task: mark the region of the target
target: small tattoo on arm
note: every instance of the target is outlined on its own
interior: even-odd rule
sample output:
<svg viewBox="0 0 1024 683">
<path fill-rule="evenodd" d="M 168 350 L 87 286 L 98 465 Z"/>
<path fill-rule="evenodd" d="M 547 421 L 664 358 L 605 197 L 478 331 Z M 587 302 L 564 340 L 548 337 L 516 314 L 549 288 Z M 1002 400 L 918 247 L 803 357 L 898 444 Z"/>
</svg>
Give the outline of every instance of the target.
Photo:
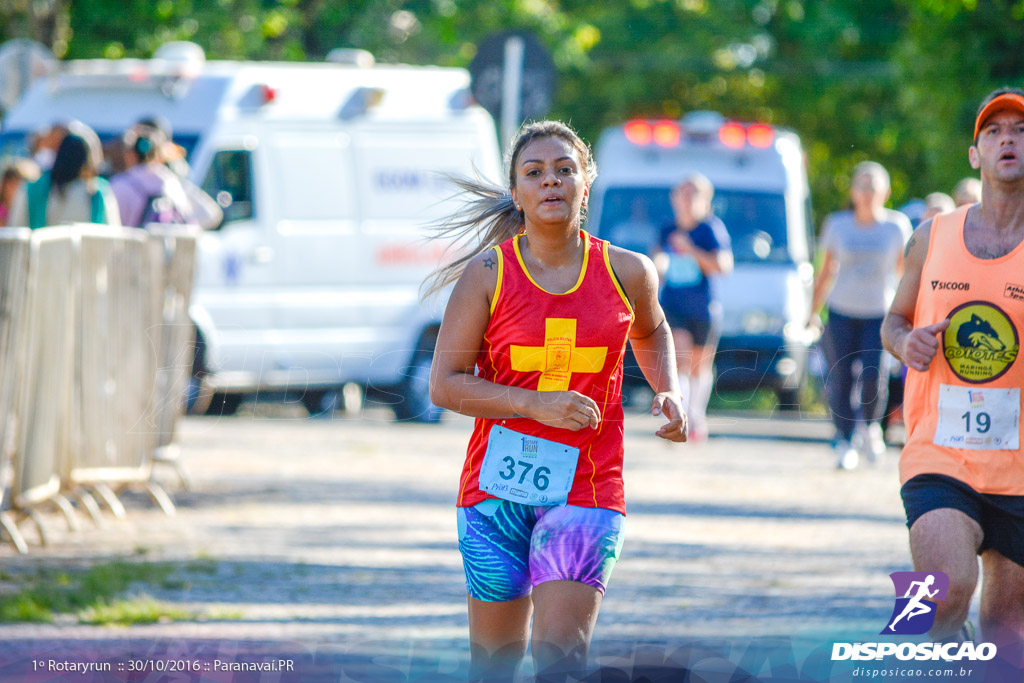
<svg viewBox="0 0 1024 683">
<path fill-rule="evenodd" d="M 915 243 L 915 236 L 912 235 L 905 247 L 904 257 L 908 256 L 911 249 Z"/>
<path fill-rule="evenodd" d="M 490 257 L 486 257 L 482 263 L 488 269 L 494 270 L 493 269 L 496 263 L 495 260 Z"/>
</svg>

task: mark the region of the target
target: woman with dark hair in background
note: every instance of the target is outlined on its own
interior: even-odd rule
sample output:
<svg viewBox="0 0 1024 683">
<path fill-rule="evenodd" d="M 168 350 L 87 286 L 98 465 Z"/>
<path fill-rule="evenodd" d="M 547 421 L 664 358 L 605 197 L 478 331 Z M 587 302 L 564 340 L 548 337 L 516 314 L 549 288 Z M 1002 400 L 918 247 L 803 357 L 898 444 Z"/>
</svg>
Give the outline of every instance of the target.
<svg viewBox="0 0 1024 683">
<path fill-rule="evenodd" d="M 106 180 L 98 176 L 97 171 L 102 160 L 98 137 L 83 124 L 76 122 L 59 145 L 52 169 L 42 173 L 37 181 L 25 185 L 25 192 L 18 192 L 11 208 L 8 226 L 26 226 L 35 229 L 47 226 L 71 223 L 101 223 L 115 225 L 121 224 L 116 200 Z"/>
<path fill-rule="evenodd" d="M 657 299 L 657 273 L 648 257 L 610 245 L 582 230 L 585 208 L 596 170 L 589 147 L 563 123 L 548 121 L 525 125 L 512 147 L 507 189 L 465 180 L 457 181 L 473 201 L 442 228 L 442 234 L 470 242 L 469 254 L 436 273 L 430 292 L 455 282 L 437 341 L 431 376 L 431 397 L 436 405 L 477 418 L 460 480 L 457 502 L 459 539 L 467 581 L 472 678 L 511 679 L 530 642 L 536 673 L 570 672 L 578 676 L 583 669 L 602 597 L 622 544 L 625 507 L 622 476 L 623 454 L 622 365 L 627 339 L 632 343 L 638 362 L 656 393 L 651 412 L 669 419 L 656 435 L 671 441 L 686 441 L 686 423 L 679 396 L 671 335 Z"/>
</svg>

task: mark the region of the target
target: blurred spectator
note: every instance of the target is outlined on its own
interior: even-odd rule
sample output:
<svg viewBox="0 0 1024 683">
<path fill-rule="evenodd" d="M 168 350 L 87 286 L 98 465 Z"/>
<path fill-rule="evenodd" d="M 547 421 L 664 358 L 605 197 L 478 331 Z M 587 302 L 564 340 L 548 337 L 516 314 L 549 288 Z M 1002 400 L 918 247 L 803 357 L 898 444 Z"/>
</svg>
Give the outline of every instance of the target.
<svg viewBox="0 0 1024 683">
<path fill-rule="evenodd" d="M 900 212 L 907 216 L 911 223 L 912 227 L 916 228 L 922 220 L 922 216 L 927 208 L 926 201 L 915 198 L 909 201 L 898 208 Z"/>
<path fill-rule="evenodd" d="M 223 211 L 218 203 L 197 185 L 190 180 L 190 168 L 186 158 L 185 149 L 173 142 L 173 129 L 168 119 L 160 115 L 150 115 L 139 120 L 136 125 L 157 129 L 164 135 L 165 141 L 161 149 L 162 162 L 176 174 L 192 204 L 196 222 L 204 229 L 212 229 L 219 226 L 223 218 Z"/>
<path fill-rule="evenodd" d="M 98 137 L 82 123 L 73 125 L 74 132 L 66 133 L 57 150 L 52 169 L 43 172 L 38 179 L 25 185 L 25 192 L 16 192 L 8 223 L 12 226 L 27 226 L 33 229 L 54 225 L 79 222 L 104 223 L 114 225 L 121 225 L 116 201 L 108 183 L 96 173 L 102 158 Z"/>
<path fill-rule="evenodd" d="M 37 130 L 29 136 L 29 154 L 42 171 L 49 171 L 53 166 L 57 151 L 62 141 L 69 131 L 67 122 L 57 122 L 50 126 Z"/>
<path fill-rule="evenodd" d="M 128 169 L 124 159 L 124 151 L 123 136 L 109 139 L 103 143 L 102 148 L 104 163 L 101 169 L 101 175 L 110 178 Z"/>
<path fill-rule="evenodd" d="M 828 318 L 823 341 L 829 367 L 825 382 L 826 393 L 836 431 L 835 452 L 839 469 L 852 469 L 857 466 L 862 449 L 869 458 L 876 459 L 884 453 L 885 445 L 880 422 L 887 398 L 888 356 L 883 355 L 880 334 L 881 324 L 893 296 L 902 264 L 903 249 L 912 232 L 909 219 L 901 213 L 883 208 L 890 192 L 889 175 L 879 163 L 863 162 L 854 169 L 850 190 L 852 209 L 831 214 L 824 221 L 820 243 L 823 253 L 821 270 L 815 282 L 810 324 L 815 324 L 817 313 L 827 299 Z M 859 384 L 859 406 L 852 399 L 854 387 Z"/>
<path fill-rule="evenodd" d="M 965 177 L 955 185 L 952 196 L 957 207 L 981 202 L 981 181 L 973 177 Z"/>
<path fill-rule="evenodd" d="M 5 226 L 9 224 L 10 210 L 17 194 L 23 187 L 24 183 L 37 180 L 40 174 L 38 167 L 34 162 L 26 159 L 19 159 L 8 162 L 0 176 L 0 226 Z"/>
<path fill-rule="evenodd" d="M 164 149 L 168 140 L 159 129 L 148 126 L 137 125 L 125 133 L 123 140 L 124 158 L 127 170 L 112 177 L 111 184 L 118 200 L 123 224 L 140 228 L 151 223 L 168 223 L 175 224 L 196 223 L 205 228 L 215 227 L 220 222 L 221 214 L 216 202 L 200 191 L 204 198 L 194 202 L 181 179 L 165 165 Z M 215 209 L 213 214 L 206 204 L 212 204 Z"/>
<path fill-rule="evenodd" d="M 937 215 L 953 211 L 957 207 L 952 197 L 942 192 L 933 192 L 926 196 L 925 201 L 925 208 L 920 219 L 920 223 L 928 220 Z"/>
<path fill-rule="evenodd" d="M 723 223 L 710 210 L 715 188 L 703 174 L 692 173 L 670 193 L 675 222 L 664 227 L 654 260 L 662 281 L 661 302 L 674 339 L 681 395 L 689 420 L 691 442 L 707 439 L 708 427 L 705 414 L 713 386 L 713 362 L 721 327 L 721 305 L 708 278 L 732 272 L 733 260 L 730 237 Z"/>
<path fill-rule="evenodd" d="M 173 129 L 168 119 L 160 115 L 150 115 L 139 120 L 135 125 L 158 130 L 163 135 L 165 139 L 160 151 L 163 163 L 169 167 L 182 180 L 186 179 L 189 174 L 189 166 L 185 156 L 185 150 L 173 142 Z"/>
</svg>

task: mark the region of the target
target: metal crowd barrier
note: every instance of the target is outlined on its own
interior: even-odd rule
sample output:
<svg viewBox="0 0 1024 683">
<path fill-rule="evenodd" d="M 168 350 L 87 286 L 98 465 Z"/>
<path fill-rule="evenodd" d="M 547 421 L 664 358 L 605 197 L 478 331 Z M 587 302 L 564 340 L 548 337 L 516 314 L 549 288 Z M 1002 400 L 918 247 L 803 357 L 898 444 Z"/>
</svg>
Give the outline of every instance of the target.
<svg viewBox="0 0 1024 683">
<path fill-rule="evenodd" d="M 79 336 L 76 352 L 75 406 L 79 416 L 78 427 L 79 443 L 68 463 L 64 479 L 69 488 L 88 487 L 94 490 L 118 517 L 125 512 L 110 486 L 145 482 L 149 479 L 152 450 L 152 431 L 145 422 L 155 384 L 157 361 L 147 337 L 153 321 L 152 272 L 148 234 L 141 230 L 103 226 L 76 226 L 81 271 Z"/>
<path fill-rule="evenodd" d="M 72 529 L 78 527 L 70 505 L 61 495 L 60 474 L 73 448 L 76 416 L 72 409 L 72 391 L 74 376 L 74 350 L 79 276 L 75 254 L 76 243 L 71 227 L 55 227 L 50 229 L 32 232 L 29 260 L 25 317 L 25 360 L 21 382 L 18 421 L 19 426 L 12 487 L 12 507 L 18 516 L 32 518 L 44 545 L 48 542 L 45 528 L 37 514 L 36 509 L 46 503 L 56 503 L 65 514 Z"/>
<path fill-rule="evenodd" d="M 154 226 L 153 231 L 79 224 L 32 231 L 7 230 L 0 233 L 0 341 L 0 419 L 0 435 L 8 439 L 16 428 L 9 486 L 0 478 L 11 493 L 0 521 L 20 551 L 26 548 L 16 526 L 19 519 L 32 519 L 44 544 L 48 539 L 37 508 L 54 504 L 63 512 L 71 529 L 77 528 L 75 509 L 64 493 L 78 501 L 98 524 L 102 520 L 95 493 L 117 517 L 125 513 L 115 491 L 129 487 L 142 487 L 167 514 L 174 514 L 173 502 L 150 475 L 156 458 L 172 459 L 175 421 L 182 413 L 190 373 L 193 332 L 187 314 L 192 278 L 197 230 L 179 226 Z"/>
<path fill-rule="evenodd" d="M 158 358 L 155 389 L 150 407 L 148 422 L 155 438 L 154 449 L 154 462 L 167 464 L 173 467 L 183 488 L 188 488 L 188 482 L 178 460 L 178 451 L 173 442 L 177 420 L 185 413 L 187 393 L 192 372 L 195 333 L 193 324 L 188 314 L 194 275 L 197 241 L 200 230 L 194 226 L 184 226 L 151 224 L 146 227 L 150 237 L 154 282 L 152 286 L 154 319 L 149 337 Z"/>
<path fill-rule="evenodd" d="M 26 228 L 0 230 L 0 527 L 20 552 L 26 552 L 27 547 L 10 510 L 10 492 L 14 471 L 14 455 L 18 430 L 18 412 L 16 408 L 19 401 L 26 337 L 23 322 L 25 314 L 28 289 L 30 236 L 31 232 Z"/>
</svg>

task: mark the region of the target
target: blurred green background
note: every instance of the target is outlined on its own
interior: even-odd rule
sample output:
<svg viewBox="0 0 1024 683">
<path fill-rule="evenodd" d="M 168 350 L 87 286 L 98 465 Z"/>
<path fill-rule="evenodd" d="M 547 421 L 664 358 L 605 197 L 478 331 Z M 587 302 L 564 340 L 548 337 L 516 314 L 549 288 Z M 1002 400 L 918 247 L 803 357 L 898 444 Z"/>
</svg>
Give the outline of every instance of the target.
<svg viewBox="0 0 1024 683">
<path fill-rule="evenodd" d="M 759 120 L 790 127 L 802 135 L 807 153 L 817 219 L 846 204 L 848 173 L 857 162 L 873 158 L 891 170 L 894 206 L 936 190 L 949 193 L 959 179 L 972 173 L 967 161 L 975 108 L 982 97 L 996 86 L 1021 84 L 1024 67 L 1024 0 L 535 0 L 0 0 L 0 40 L 26 36 L 50 46 L 59 59 L 146 57 L 168 40 L 191 40 L 203 46 L 209 59 L 320 60 L 335 46 L 369 49 L 380 62 L 467 66 L 486 34 L 515 28 L 533 31 L 552 52 L 559 76 L 552 116 L 570 122 L 593 144 L 602 128 L 636 116 L 674 118 L 690 110 L 711 109 L 741 120 Z"/>
</svg>

